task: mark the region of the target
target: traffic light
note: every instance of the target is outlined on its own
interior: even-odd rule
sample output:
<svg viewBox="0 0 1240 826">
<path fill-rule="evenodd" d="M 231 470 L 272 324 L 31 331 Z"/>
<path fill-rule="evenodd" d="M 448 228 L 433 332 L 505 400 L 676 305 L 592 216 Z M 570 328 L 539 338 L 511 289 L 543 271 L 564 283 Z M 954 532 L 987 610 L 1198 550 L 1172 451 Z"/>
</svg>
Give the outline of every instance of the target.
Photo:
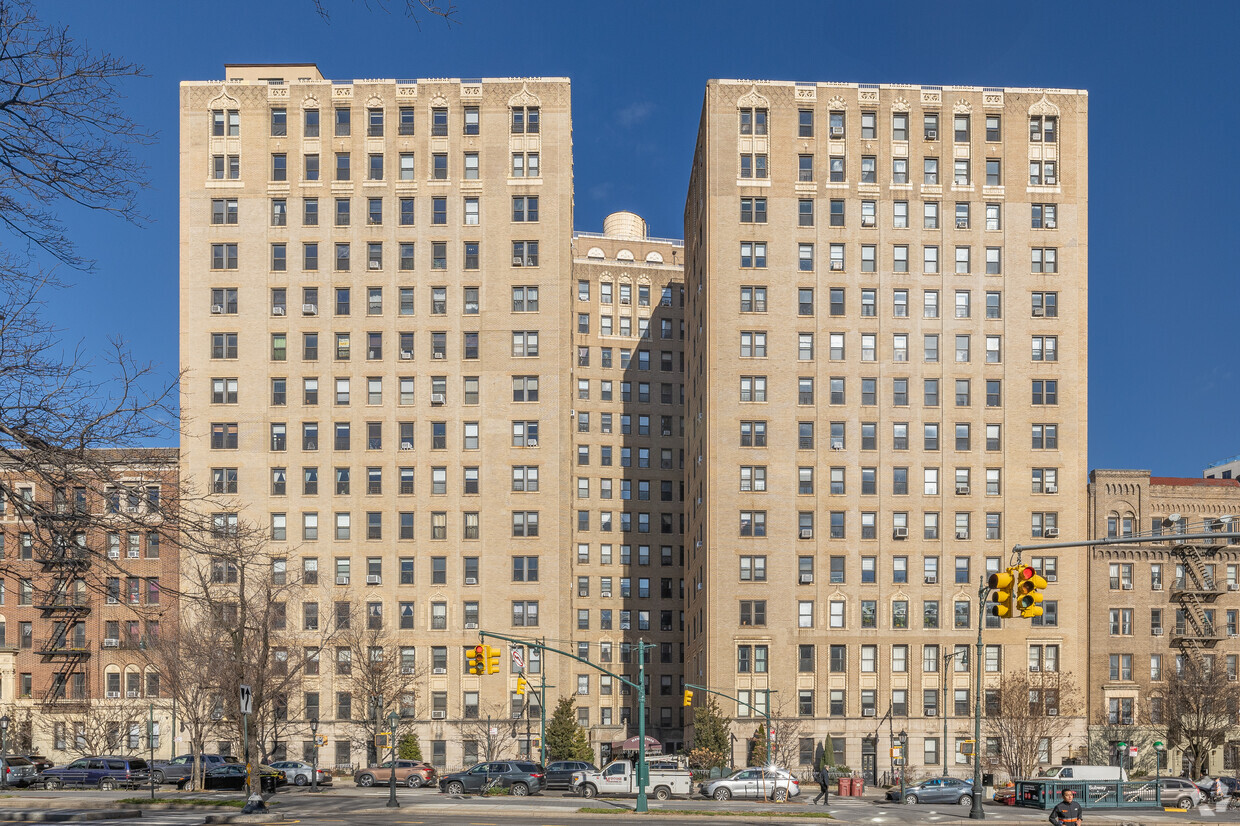
<svg viewBox="0 0 1240 826">
<path fill-rule="evenodd" d="M 1018 577 L 1016 607 L 1020 610 L 1022 618 L 1031 618 L 1040 616 L 1044 613 L 1042 607 L 1043 595 L 1039 592 L 1047 587 L 1047 581 L 1030 566 L 1022 566 L 1018 571 Z"/>
<path fill-rule="evenodd" d="M 1006 618 L 1014 615 L 1013 595 L 1015 582 L 1014 569 L 1008 569 L 991 574 L 988 580 L 988 587 L 992 590 L 988 600 L 990 604 L 988 612 L 991 616 Z"/>
<path fill-rule="evenodd" d="M 684 707 L 691 707 L 693 700 L 693 691 L 688 689 L 684 690 L 684 696 L 683 703 Z"/>
<path fill-rule="evenodd" d="M 485 646 L 483 668 L 479 673 L 492 674 L 497 674 L 500 670 L 500 664 L 501 650 L 490 646 Z"/>
<path fill-rule="evenodd" d="M 469 650 L 467 660 L 469 673 L 479 675 L 486 673 L 486 649 L 482 644 Z"/>
<path fill-rule="evenodd" d="M 523 676 L 518 675 L 516 690 L 517 694 L 523 696 L 528 688 L 528 684 Z"/>
</svg>

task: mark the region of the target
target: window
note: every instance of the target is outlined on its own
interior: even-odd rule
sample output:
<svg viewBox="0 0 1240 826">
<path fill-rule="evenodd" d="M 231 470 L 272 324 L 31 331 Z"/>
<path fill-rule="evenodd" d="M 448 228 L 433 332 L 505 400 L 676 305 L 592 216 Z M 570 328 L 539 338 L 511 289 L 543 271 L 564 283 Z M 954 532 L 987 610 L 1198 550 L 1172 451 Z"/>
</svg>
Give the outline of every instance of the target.
<svg viewBox="0 0 1240 826">
<path fill-rule="evenodd" d="M 1043 273 L 1050 274 L 1057 273 L 1057 248 L 1051 248 L 1032 248 L 1031 253 L 1031 272 L 1036 273 Z"/>
</svg>

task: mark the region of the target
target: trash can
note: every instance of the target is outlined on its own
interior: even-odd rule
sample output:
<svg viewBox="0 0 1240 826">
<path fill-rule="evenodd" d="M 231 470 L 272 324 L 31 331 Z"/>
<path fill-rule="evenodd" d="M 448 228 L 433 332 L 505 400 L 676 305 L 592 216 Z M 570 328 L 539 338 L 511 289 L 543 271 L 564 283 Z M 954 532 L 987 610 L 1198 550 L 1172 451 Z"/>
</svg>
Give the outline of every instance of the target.
<svg viewBox="0 0 1240 826">
<path fill-rule="evenodd" d="M 864 778 L 860 777 L 853 777 L 851 780 L 851 796 L 861 797 L 863 795 L 864 787 Z"/>
<path fill-rule="evenodd" d="M 851 789 L 852 783 L 851 778 L 846 777 L 838 778 L 838 788 L 837 792 L 838 796 L 843 797 L 851 796 Z"/>
</svg>

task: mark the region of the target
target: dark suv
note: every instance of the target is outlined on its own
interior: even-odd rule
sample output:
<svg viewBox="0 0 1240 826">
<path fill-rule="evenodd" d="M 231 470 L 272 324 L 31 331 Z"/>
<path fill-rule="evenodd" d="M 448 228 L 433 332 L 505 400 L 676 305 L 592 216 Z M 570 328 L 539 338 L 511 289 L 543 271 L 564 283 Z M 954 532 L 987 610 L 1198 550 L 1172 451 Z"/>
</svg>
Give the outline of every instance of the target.
<svg viewBox="0 0 1240 826">
<path fill-rule="evenodd" d="M 45 770 L 38 775 L 38 781 L 43 783 L 47 789 L 56 789 L 68 786 L 85 787 L 94 787 L 104 790 L 119 788 L 131 788 L 147 784 L 150 777 L 148 765 L 145 759 L 136 757 L 109 756 L 79 758 L 64 766 Z"/>
<path fill-rule="evenodd" d="M 526 761 L 514 760 L 510 761 L 495 761 L 479 764 L 467 770 L 443 776 L 439 782 L 441 792 L 452 794 L 461 794 L 467 792 L 481 792 L 486 784 L 510 789 L 511 795 L 522 796 L 537 793 L 545 786 L 545 773 L 540 765 Z"/>
<path fill-rule="evenodd" d="M 166 761 L 158 760 L 153 763 L 151 768 L 156 784 L 168 783 L 185 784 L 190 778 L 193 765 L 193 755 L 181 755 Z M 209 770 L 226 764 L 239 762 L 236 758 L 227 755 L 211 754 L 202 754 L 200 758 L 200 771 L 204 773 Z"/>
</svg>

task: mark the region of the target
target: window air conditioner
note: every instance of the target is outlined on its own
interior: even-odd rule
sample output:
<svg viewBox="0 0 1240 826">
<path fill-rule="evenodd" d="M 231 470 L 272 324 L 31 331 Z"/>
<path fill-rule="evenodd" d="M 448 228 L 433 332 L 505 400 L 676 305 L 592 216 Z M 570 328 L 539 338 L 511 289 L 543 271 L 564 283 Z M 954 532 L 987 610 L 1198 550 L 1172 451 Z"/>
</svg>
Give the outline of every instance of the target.
<svg viewBox="0 0 1240 826">
<path fill-rule="evenodd" d="M 538 447 L 538 439 L 532 438 L 527 440 L 527 447 Z"/>
<path fill-rule="evenodd" d="M 802 528 L 799 533 L 800 539 L 811 539 L 813 536 L 813 528 Z"/>
<path fill-rule="evenodd" d="M 120 557 L 119 550 L 108 550 L 108 559 L 119 559 Z"/>
<path fill-rule="evenodd" d="M 863 227 L 867 226 L 871 227 L 875 226 L 875 216 L 871 215 L 863 215 L 861 221 Z"/>
<path fill-rule="evenodd" d="M 612 596 L 612 592 L 609 590 L 605 590 L 601 592 L 601 597 L 605 598 L 609 598 Z"/>
<path fill-rule="evenodd" d="M 523 258 L 520 256 L 513 256 L 512 261 L 512 266 L 522 266 L 523 262 Z"/>
<path fill-rule="evenodd" d="M 1228 680 L 1231 681 L 1237 681 L 1240 677 L 1239 678 L 1237 674 L 1229 674 L 1228 676 Z"/>
<path fill-rule="evenodd" d="M 317 305 L 313 304 L 302 304 L 302 310 L 303 314 L 308 315 L 316 315 L 318 311 Z"/>
<path fill-rule="evenodd" d="M 874 708 L 862 708 L 862 715 L 865 717 L 871 717 L 876 716 L 876 712 Z"/>
<path fill-rule="evenodd" d="M 404 360 L 409 360 L 413 358 L 413 352 L 408 350 L 400 350 L 400 358 Z"/>
<path fill-rule="evenodd" d="M 964 218 L 956 218 L 956 229 L 968 229 L 968 219 Z"/>
<path fill-rule="evenodd" d="M 1153 636 L 1163 636 L 1163 628 L 1160 626 L 1152 627 L 1151 632 Z"/>
<path fill-rule="evenodd" d="M 1133 590 L 1133 586 L 1131 582 L 1122 583 L 1121 588 L 1123 590 Z"/>
<path fill-rule="evenodd" d="M 908 528 L 905 526 L 896 526 L 893 531 L 893 537 L 896 539 L 907 539 L 908 535 Z"/>
<path fill-rule="evenodd" d="M 280 316 L 284 316 L 286 313 L 286 308 L 283 306 L 273 306 L 272 311 L 273 315 Z"/>
<path fill-rule="evenodd" d="M 1056 221 L 1052 219 L 1048 219 L 1044 222 L 1045 224 L 1045 228 L 1052 229 L 1056 229 Z"/>
<path fill-rule="evenodd" d="M 304 448 L 306 450 L 317 450 L 317 443 L 312 441 L 310 442 L 306 442 Z"/>
<path fill-rule="evenodd" d="M 377 585 L 381 584 L 382 579 L 380 575 L 367 575 L 366 580 L 366 585 Z"/>
<path fill-rule="evenodd" d="M 136 690 L 131 690 L 126 692 L 126 698 L 136 698 L 139 696 L 139 692 Z"/>
<path fill-rule="evenodd" d="M 432 357 L 437 360 L 441 360 L 446 358 L 446 353 L 439 351 L 434 351 Z"/>
<path fill-rule="evenodd" d="M 924 713 L 926 717 L 933 717 L 937 716 L 937 709 L 931 708 L 927 708 Z"/>
<path fill-rule="evenodd" d="M 841 260 L 831 260 L 830 265 L 830 270 L 835 271 L 842 271 L 844 268 L 844 262 Z"/>
<path fill-rule="evenodd" d="M 925 141 L 937 141 L 938 139 L 937 130 L 925 130 Z"/>
<path fill-rule="evenodd" d="M 369 269 L 374 270 L 379 270 L 381 267 L 381 261 L 370 260 L 369 263 Z"/>
<path fill-rule="evenodd" d="M 103 640 L 103 647 L 108 648 L 119 648 L 119 639 L 108 638 Z"/>
<path fill-rule="evenodd" d="M 661 435 L 665 437 L 669 437 L 672 435 L 672 431 L 669 429 L 666 429 L 662 430 Z"/>
<path fill-rule="evenodd" d="M 224 314 L 224 305 L 214 304 L 211 307 L 211 314 Z"/>
<path fill-rule="evenodd" d="M 107 691 L 105 695 L 107 699 L 119 699 L 122 693 L 118 691 Z"/>
<path fill-rule="evenodd" d="M 1152 584 L 1152 590 L 1157 591 L 1163 591 L 1163 584 L 1160 582 Z"/>
<path fill-rule="evenodd" d="M 466 630 L 478 629 L 478 623 L 474 622 L 466 622 L 464 626 Z"/>
<path fill-rule="evenodd" d="M 845 449 L 843 441 L 833 441 L 831 445 L 832 450 L 837 451 L 842 451 Z"/>
<path fill-rule="evenodd" d="M 431 719 L 436 720 L 441 720 L 446 719 L 446 711 L 438 710 L 431 712 Z M 439 671 L 443 671 L 441 668 Z"/>
<path fill-rule="evenodd" d="M 478 585 L 477 577 L 466 577 L 465 580 L 465 585 Z"/>
<path fill-rule="evenodd" d="M 401 674 L 406 675 L 415 674 L 415 666 L 409 665 L 401 666 Z"/>
<path fill-rule="evenodd" d="M 813 573 L 800 573 L 799 580 L 800 584 L 812 584 L 813 580 Z"/>
<path fill-rule="evenodd" d="M 1044 180 L 1045 184 L 1050 185 L 1056 185 L 1056 175 L 1045 175 Z"/>
<path fill-rule="evenodd" d="M 1059 536 L 1059 532 L 1057 527 L 1049 527 L 1044 530 L 1044 536 L 1048 538 L 1055 538 Z"/>
<path fill-rule="evenodd" d="M 431 393 L 431 403 L 434 405 L 442 405 L 446 403 L 446 394 L 440 393 Z"/>
<path fill-rule="evenodd" d="M 932 585 L 937 584 L 937 575 L 926 575 L 924 579 L 926 585 Z"/>
<path fill-rule="evenodd" d="M 400 450 L 406 451 L 413 450 L 413 442 L 405 441 L 400 443 Z"/>
<path fill-rule="evenodd" d="M 1228 584 L 1228 591 L 1240 591 L 1240 583 L 1233 582 Z"/>
<path fill-rule="evenodd" d="M 955 536 L 957 540 L 968 540 L 969 536 L 967 531 L 959 530 L 955 532 Z"/>
<path fill-rule="evenodd" d="M 1046 716 L 1058 716 L 1058 708 L 1046 708 Z"/>
<path fill-rule="evenodd" d="M 967 495 L 970 493 L 970 489 L 969 485 L 965 484 L 956 484 L 956 495 Z"/>
<path fill-rule="evenodd" d="M 346 575 L 336 576 L 336 585 L 348 585 L 350 581 L 350 577 Z"/>
<path fill-rule="evenodd" d="M 830 128 L 830 133 L 831 137 L 835 138 L 839 138 L 844 136 L 844 127 L 840 126 L 834 126 Z"/>
<path fill-rule="evenodd" d="M 1045 493 L 1050 494 L 1057 494 L 1057 485 L 1048 483 L 1044 487 Z"/>
<path fill-rule="evenodd" d="M 1034 307 L 1032 310 L 1032 317 L 1045 317 L 1045 311 L 1043 307 Z"/>
</svg>

